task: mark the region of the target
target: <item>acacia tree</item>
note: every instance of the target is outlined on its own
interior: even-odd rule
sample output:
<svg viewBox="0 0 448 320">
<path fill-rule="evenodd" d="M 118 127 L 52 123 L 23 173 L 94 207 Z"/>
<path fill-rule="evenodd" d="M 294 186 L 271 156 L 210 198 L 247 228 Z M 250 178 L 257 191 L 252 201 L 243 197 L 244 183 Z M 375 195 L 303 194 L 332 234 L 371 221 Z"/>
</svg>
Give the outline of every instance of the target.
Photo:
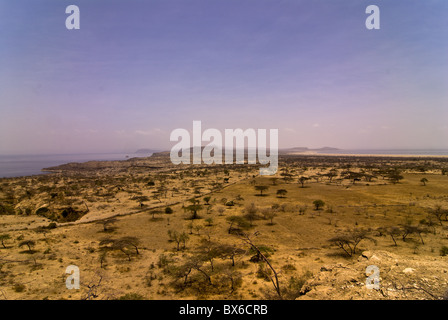
<svg viewBox="0 0 448 320">
<path fill-rule="evenodd" d="M 191 219 L 198 219 L 198 211 L 202 210 L 202 205 L 200 205 L 198 200 L 194 199 L 191 199 L 189 200 L 192 204 L 186 207 L 184 207 L 184 210 L 187 211 L 191 212 L 192 216 Z"/>
<path fill-rule="evenodd" d="M 270 225 L 274 225 L 273 220 L 277 215 L 277 213 L 271 208 L 265 208 L 267 209 L 263 210 L 263 214 L 264 218 L 270 220 L 269 226 Z"/>
<path fill-rule="evenodd" d="M 302 188 L 304 188 L 304 185 L 307 180 L 309 180 L 309 178 L 304 176 L 301 176 L 298 180 L 298 181 L 301 185 Z"/>
<path fill-rule="evenodd" d="M 419 181 L 424 185 L 422 186 L 426 186 L 426 184 L 428 181 L 428 179 L 427 178 L 423 178 Z"/>
<path fill-rule="evenodd" d="M 325 202 L 324 201 L 319 199 L 320 200 L 317 200 L 313 201 L 314 207 L 315 205 L 315 210 L 318 210 L 325 205 Z"/>
<path fill-rule="evenodd" d="M 207 218 L 205 221 L 207 222 L 207 226 L 211 227 L 213 224 L 213 218 Z"/>
<path fill-rule="evenodd" d="M 189 238 L 188 234 L 187 234 L 184 232 L 180 233 L 174 230 L 168 230 L 168 235 L 170 239 L 170 241 L 172 241 L 176 242 L 177 246 L 175 250 L 180 251 L 181 247 L 180 249 L 181 242 L 183 245 L 183 249 L 187 248 L 186 247 L 186 242 Z"/>
<path fill-rule="evenodd" d="M 363 174 L 359 172 L 355 172 L 348 170 L 343 172 L 340 174 L 344 174 L 344 179 L 352 180 L 352 184 L 355 185 L 357 181 L 361 181 L 361 179 L 363 176 Z"/>
<path fill-rule="evenodd" d="M 207 284 L 212 285 L 211 277 L 208 271 L 204 265 L 204 260 L 200 257 L 196 256 L 192 256 L 181 265 L 172 269 L 171 271 L 171 275 L 179 279 L 183 279 L 183 283 L 181 285 L 183 290 L 186 288 L 189 282 L 189 277 L 193 270 L 194 270 L 204 275 Z"/>
<path fill-rule="evenodd" d="M 253 221 L 258 218 L 258 216 L 257 214 L 259 210 L 257 206 L 253 203 L 249 204 L 251 205 L 246 206 L 245 211 L 246 213 L 244 217 L 249 221 L 251 226 L 253 225 Z"/>
<path fill-rule="evenodd" d="M 278 192 L 276 193 L 279 198 L 284 198 L 288 191 L 284 189 L 280 189 L 276 191 Z"/>
<path fill-rule="evenodd" d="M 263 196 L 263 191 L 265 191 L 269 189 L 269 187 L 267 186 L 261 185 L 257 185 L 259 186 L 255 186 L 255 189 L 258 191 L 260 191 L 260 196 Z"/>
<path fill-rule="evenodd" d="M 367 231 L 363 230 L 358 230 L 354 229 L 351 233 L 343 235 L 338 235 L 328 240 L 330 242 L 334 244 L 340 248 L 350 257 L 351 257 L 356 253 L 356 249 L 359 243 L 364 239 L 368 239 L 374 241 L 374 240 L 368 237 Z"/>
<path fill-rule="evenodd" d="M 28 248 L 28 253 L 32 253 L 33 252 L 32 247 L 36 246 L 35 245 L 35 241 L 31 240 L 25 240 L 19 243 L 19 248 L 25 246 L 29 247 Z"/>
<path fill-rule="evenodd" d="M 118 221 L 117 220 L 116 218 L 110 218 L 98 222 L 98 224 L 102 225 L 103 227 L 103 232 L 109 232 L 114 230 L 114 227 L 111 227 L 111 225 Z"/>
<path fill-rule="evenodd" d="M 152 220 L 156 220 L 155 215 L 158 214 L 158 215 L 164 213 L 160 210 L 153 210 L 149 213 L 152 215 L 152 219 L 151 217 Z M 170 207 L 165 208 L 167 209 Z"/>
<path fill-rule="evenodd" d="M 229 224 L 228 232 L 229 234 L 234 233 L 240 233 L 242 229 L 247 229 L 251 227 L 250 223 L 244 218 L 240 216 L 230 216 L 226 218 L 226 219 Z M 235 229 L 235 225 L 237 226 Z"/>
<path fill-rule="evenodd" d="M 395 238 L 401 235 L 401 231 L 399 227 L 395 226 L 391 226 L 385 230 L 386 234 L 387 234 L 391 237 L 393 241 L 395 246 L 397 246 L 397 243 Z"/>
<path fill-rule="evenodd" d="M 87 290 L 87 293 L 83 296 L 80 298 L 83 300 L 92 300 L 99 297 L 101 295 L 102 283 L 103 279 L 104 281 L 104 274 L 101 272 L 97 271 L 95 274 L 95 279 L 91 279 L 88 283 L 84 284 L 85 283 L 81 283 L 81 285 L 85 286 Z"/>
<path fill-rule="evenodd" d="M 240 286 L 242 282 L 242 274 L 239 272 L 233 269 L 226 269 L 223 274 L 224 279 L 227 279 L 230 283 L 230 290 L 231 288 L 230 294 L 231 294 L 236 290 L 237 286 Z"/>
<path fill-rule="evenodd" d="M 304 215 L 306 212 L 308 208 L 306 205 L 305 206 L 301 206 L 297 209 L 299 209 L 299 215 Z"/>
<path fill-rule="evenodd" d="M 393 184 L 395 184 L 399 183 L 399 181 L 403 179 L 403 176 L 401 175 L 399 170 L 394 170 L 390 172 L 387 177 Z"/>
<path fill-rule="evenodd" d="M 206 205 L 209 205 L 209 200 L 210 202 L 211 198 L 210 196 L 207 196 L 202 199 L 205 201 Z"/>
<path fill-rule="evenodd" d="M 253 242 L 250 238 L 248 234 L 243 234 L 241 238 L 246 243 L 251 247 L 251 249 L 255 251 L 261 260 L 265 262 L 273 273 L 274 277 L 273 277 L 268 273 L 266 273 L 273 285 L 275 290 L 281 300 L 282 298 L 282 294 L 278 277 L 278 273 L 277 272 L 260 248 L 256 245 Z M 254 233 L 255 236 L 259 233 Z"/>
<path fill-rule="evenodd" d="M 246 251 L 234 245 L 222 244 L 224 245 L 218 245 L 218 250 L 220 254 L 220 257 L 224 259 L 230 259 L 232 262 L 232 267 L 236 266 L 235 265 L 235 258 L 236 256 L 244 254 Z"/>
<path fill-rule="evenodd" d="M 335 170 L 334 168 L 330 170 L 326 175 L 328 178 L 330 183 L 331 183 L 333 178 L 338 176 L 338 172 L 336 168 Z"/>
<path fill-rule="evenodd" d="M 423 241 L 422 233 L 426 233 L 429 231 L 425 228 L 420 226 L 413 226 L 408 224 L 404 224 L 402 230 L 402 237 L 403 241 L 406 241 L 406 239 L 409 235 L 414 234 L 418 234 L 418 235 L 420 238 L 422 244 L 424 244 L 424 239 Z"/>
<path fill-rule="evenodd" d="M 442 209 L 441 205 L 436 205 L 434 209 L 430 209 L 429 212 L 430 215 L 435 217 L 438 220 L 440 225 L 442 226 L 443 216 L 445 216 L 445 222 L 448 218 L 448 210 L 444 209 Z"/>
<path fill-rule="evenodd" d="M 201 244 L 198 248 L 198 249 L 201 254 L 203 259 L 209 261 L 210 263 L 212 273 L 214 270 L 214 259 L 221 257 L 221 253 L 217 243 L 213 242 L 208 239 L 201 239 Z"/>
<path fill-rule="evenodd" d="M 126 236 L 119 239 L 123 244 L 123 245 L 133 247 L 135 250 L 136 255 L 138 255 L 140 254 L 138 248 L 140 245 L 140 240 L 137 238 L 133 236 Z"/>
<path fill-rule="evenodd" d="M 138 255 L 139 253 L 138 249 L 139 241 L 136 237 L 123 237 L 119 239 L 104 239 L 100 241 L 101 250 L 115 250 L 119 251 L 123 253 L 127 256 L 129 262 L 130 260 L 131 262 L 131 257 L 133 253 L 132 247 L 135 251 L 135 254 Z"/>
</svg>

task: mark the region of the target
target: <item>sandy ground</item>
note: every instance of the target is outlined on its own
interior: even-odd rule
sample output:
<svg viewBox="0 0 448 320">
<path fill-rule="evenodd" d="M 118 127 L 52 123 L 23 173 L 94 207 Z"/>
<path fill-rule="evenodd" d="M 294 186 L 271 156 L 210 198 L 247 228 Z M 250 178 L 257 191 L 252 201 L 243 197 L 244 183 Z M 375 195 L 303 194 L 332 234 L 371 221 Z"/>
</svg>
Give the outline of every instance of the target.
<svg viewBox="0 0 448 320">
<path fill-rule="evenodd" d="M 237 167 L 194 167 L 153 169 L 115 166 L 83 172 L 79 167 L 75 172 L 39 178 L 3 179 L 0 185 L 4 204 L 15 200 L 15 215 L 0 215 L 0 235 L 9 235 L 0 251 L 0 297 L 11 299 L 115 299 L 122 297 L 153 299 L 271 299 L 278 298 L 269 277 L 274 276 L 265 263 L 250 262 L 254 254 L 241 235 L 230 233 L 229 216 L 241 217 L 245 223 L 243 230 L 258 248 L 265 248 L 270 262 L 278 274 L 284 298 L 311 299 L 440 299 L 448 289 L 447 256 L 441 255 L 441 249 L 448 244 L 448 222 L 443 220 L 430 222 L 432 208 L 448 209 L 448 176 L 439 173 L 447 163 L 434 161 L 401 159 L 381 162 L 381 166 L 403 166 L 402 180 L 395 184 L 380 175 L 371 181 L 361 180 L 355 182 L 340 175 L 343 170 L 334 157 L 284 158 L 276 177 L 259 177 L 257 168 Z M 69 205 L 80 211 L 87 206 L 90 210 L 73 223 L 56 220 L 57 228 L 45 228 L 54 220 L 34 214 L 38 208 L 47 207 L 56 214 Z M 369 237 L 360 242 L 355 253 L 349 257 L 329 239 L 336 236 L 353 234 L 354 230 L 366 230 Z M 397 246 L 383 229 L 396 226 L 402 228 L 405 224 L 426 228 L 421 239 L 418 234 L 411 234 L 403 242 L 401 233 L 396 236 Z M 65 269 L 70 265 L 79 266 L 81 276 L 81 289 L 67 290 Z M 366 289 L 366 268 L 371 264 L 380 268 L 381 290 Z M 101 244 L 104 239 L 118 240 L 133 237 L 137 239 L 138 255 L 132 246 L 116 249 Z M 210 262 L 209 254 L 226 245 L 239 250 L 233 266 L 229 257 L 217 254 Z M 200 202 L 199 219 L 191 220 L 192 211 L 186 210 L 193 196 Z M 175 231 L 187 235 L 185 249 L 180 243 L 180 251 L 170 235 Z M 375 163 L 364 164 L 352 157 L 357 166 L 352 165 L 349 170 L 361 172 Z M 184 278 L 178 274 L 184 266 L 193 266 L 183 287 Z M 117 219 L 105 231 L 102 220 L 113 216 Z M 340 172 L 331 182 L 324 174 L 335 168 Z M 315 210 L 313 202 L 319 198 L 326 203 L 321 210 Z M 303 188 L 297 181 L 300 176 L 309 176 Z M 252 220 L 247 215 L 252 203 L 256 209 Z M 267 186 L 262 196 L 255 186 Z M 427 166 L 425 174 L 416 169 L 423 164 Z M 277 195 L 277 190 L 287 190 L 283 198 Z M 146 197 L 141 208 L 138 197 Z M 165 214 L 165 207 L 170 207 L 173 213 Z M 30 251 L 25 241 L 33 241 Z M 266 215 L 273 210 L 272 222 Z M 422 177 L 427 179 L 425 186 L 421 181 Z"/>
</svg>

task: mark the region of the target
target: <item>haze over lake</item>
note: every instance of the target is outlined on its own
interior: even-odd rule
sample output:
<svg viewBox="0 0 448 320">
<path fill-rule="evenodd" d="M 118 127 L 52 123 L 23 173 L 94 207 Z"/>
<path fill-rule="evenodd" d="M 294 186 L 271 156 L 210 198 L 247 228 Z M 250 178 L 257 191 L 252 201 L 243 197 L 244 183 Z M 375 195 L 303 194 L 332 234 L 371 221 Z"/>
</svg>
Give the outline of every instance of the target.
<svg viewBox="0 0 448 320">
<path fill-rule="evenodd" d="M 152 154 L 120 153 L 97 153 L 99 154 L 90 153 L 88 154 L 62 154 L 40 155 L 0 155 L 0 178 L 5 177 L 14 177 L 41 174 L 45 174 L 40 169 L 73 162 L 99 161 L 114 160 L 126 160 L 135 157 L 144 157 L 149 156 Z"/>
</svg>

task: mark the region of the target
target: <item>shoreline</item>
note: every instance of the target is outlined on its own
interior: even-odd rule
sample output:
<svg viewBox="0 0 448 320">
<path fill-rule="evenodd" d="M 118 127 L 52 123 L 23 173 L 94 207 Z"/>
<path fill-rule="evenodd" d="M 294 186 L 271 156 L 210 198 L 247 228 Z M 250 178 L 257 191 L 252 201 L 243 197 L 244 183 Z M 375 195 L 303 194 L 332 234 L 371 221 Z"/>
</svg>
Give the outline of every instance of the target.
<svg viewBox="0 0 448 320">
<path fill-rule="evenodd" d="M 279 153 L 279 157 L 297 156 L 308 157 L 344 157 L 351 158 L 355 157 L 366 158 L 381 158 L 424 159 L 448 159 L 448 155 L 426 154 L 418 154 L 420 155 L 412 154 L 381 154 L 369 153 L 363 154 L 359 153 L 355 154 L 349 153 L 321 153 L 310 151 L 306 151 L 303 152 Z M 41 168 L 39 173 L 31 174 L 26 174 L 8 177 L 0 177 L 0 180 L 5 179 L 15 179 L 20 178 L 33 177 L 43 175 L 63 173 L 64 169 L 57 169 L 57 167 L 64 166 L 74 162 L 69 162 L 53 167 Z M 113 162 L 124 162 L 130 160 L 131 158 L 127 159 L 117 160 L 90 160 L 83 162 L 79 162 L 77 163 L 98 162 L 102 163 Z M 152 155 L 148 157 L 151 158 Z M 169 158 L 166 159 L 169 161 Z"/>
</svg>

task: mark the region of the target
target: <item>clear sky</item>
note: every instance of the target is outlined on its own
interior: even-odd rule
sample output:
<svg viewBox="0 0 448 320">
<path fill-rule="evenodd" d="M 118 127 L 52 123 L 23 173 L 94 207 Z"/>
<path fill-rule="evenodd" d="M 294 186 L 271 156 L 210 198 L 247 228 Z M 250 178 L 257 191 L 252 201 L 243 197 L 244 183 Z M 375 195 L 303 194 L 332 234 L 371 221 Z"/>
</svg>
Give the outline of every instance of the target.
<svg viewBox="0 0 448 320">
<path fill-rule="evenodd" d="M 448 148 L 448 0 L 144 0 L 69 0 L 0 0 L 0 154 L 66 153 L 132 151 L 142 147 L 169 149 L 174 143 L 169 141 L 170 132 L 176 128 L 192 129 L 192 120 L 201 120 L 204 128 L 252 128 L 279 129 L 279 147 L 307 146 L 312 147 L 332 146 L 346 149 L 397 148 Z M 372 3 L 381 9 L 381 30 L 366 30 L 366 7 Z M 72 3 L 80 7 L 80 30 L 67 30 L 65 8 Z"/>
</svg>

